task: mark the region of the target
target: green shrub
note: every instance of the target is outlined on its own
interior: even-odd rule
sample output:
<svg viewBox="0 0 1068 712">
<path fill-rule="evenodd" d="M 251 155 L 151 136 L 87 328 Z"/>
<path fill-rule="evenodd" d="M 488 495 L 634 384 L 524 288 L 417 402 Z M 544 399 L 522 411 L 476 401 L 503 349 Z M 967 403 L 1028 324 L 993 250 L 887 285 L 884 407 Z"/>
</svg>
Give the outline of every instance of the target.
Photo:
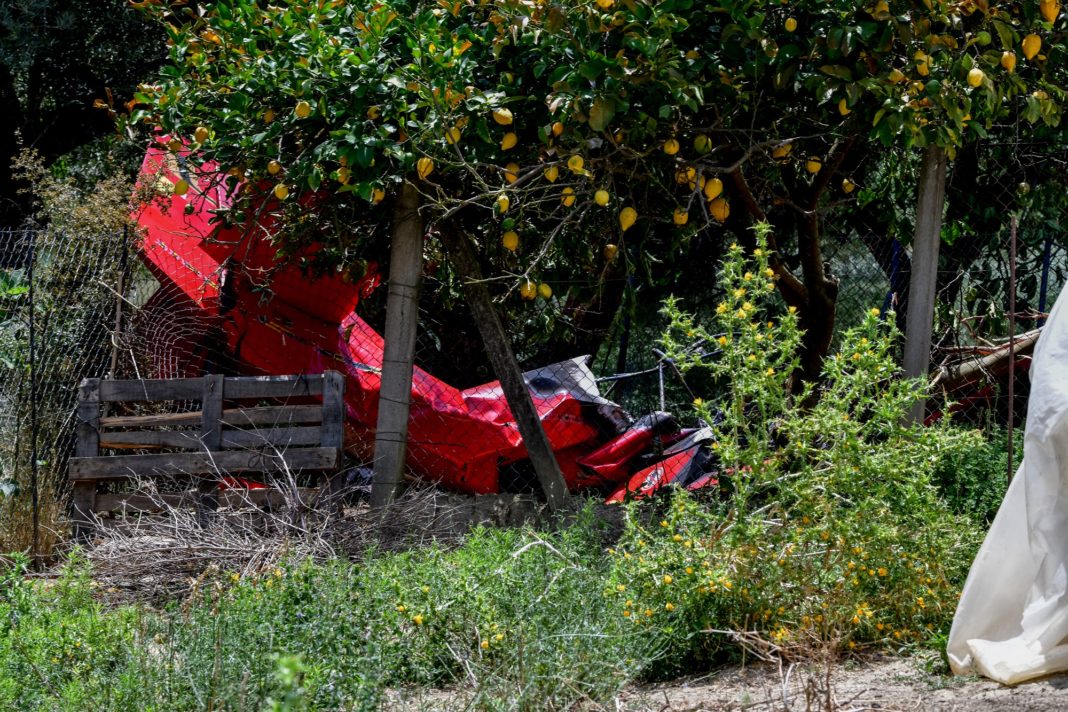
<svg viewBox="0 0 1068 712">
<path fill-rule="evenodd" d="M 0 708 L 14 710 L 53 709 L 74 710 L 118 707 L 121 694 L 121 680 L 140 651 L 134 647 L 141 616 L 133 609 L 106 610 L 93 599 L 93 586 L 84 559 L 74 553 L 56 582 L 37 581 L 26 578 L 28 559 L 18 556 L 0 579 Z"/>
<path fill-rule="evenodd" d="M 625 536 L 614 554 L 614 571 L 607 592 L 631 626 L 652 628 L 663 634 L 670 650 L 655 672 L 676 672 L 715 655 L 725 640 L 709 630 L 753 632 L 780 648 L 876 643 L 899 647 L 947 628 L 979 534 L 974 522 L 949 510 L 931 482 L 931 472 L 974 445 L 974 435 L 945 426 L 930 428 L 905 426 L 904 417 L 920 386 L 900 376 L 893 357 L 894 326 L 874 309 L 858 327 L 842 334 L 840 351 L 827 359 L 819 394 L 810 385 L 791 396 L 786 383 L 796 366 L 800 333 L 792 309 L 770 322 L 763 304 L 774 291 L 762 238 L 751 262 L 733 245 L 723 269 L 727 297 L 716 309 L 715 329 L 706 329 L 671 301 L 664 306 L 671 323 L 662 342 L 681 369 L 708 368 L 718 377 L 723 397 L 714 402 L 697 399 L 694 410 L 712 428 L 712 447 L 722 463 L 720 481 L 725 497 L 710 507 L 679 494 L 658 526 L 643 526 L 641 516 L 631 516 Z M 693 344 L 719 344 L 720 352 L 713 361 Z"/>
<path fill-rule="evenodd" d="M 985 436 L 978 431 L 972 431 L 970 446 L 953 450 L 940 458 L 931 478 L 953 512 L 969 516 L 976 524 L 984 529 L 990 525 L 1003 499 L 1007 488 L 1008 441 L 1006 429 L 995 429 L 990 435 Z M 1023 432 L 1017 431 L 1014 441 L 1013 472 L 1018 468 L 1023 456 Z"/>
</svg>

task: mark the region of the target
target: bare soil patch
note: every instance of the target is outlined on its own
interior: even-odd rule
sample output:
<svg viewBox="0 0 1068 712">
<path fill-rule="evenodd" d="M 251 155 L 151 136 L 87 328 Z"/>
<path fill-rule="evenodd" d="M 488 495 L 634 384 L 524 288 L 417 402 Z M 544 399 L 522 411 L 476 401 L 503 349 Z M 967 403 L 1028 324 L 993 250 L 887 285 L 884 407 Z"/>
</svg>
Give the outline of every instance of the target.
<svg viewBox="0 0 1068 712">
<path fill-rule="evenodd" d="M 1010 688 L 976 677 L 955 677 L 927 670 L 921 658 L 889 658 L 842 662 L 832 668 L 828 679 L 826 667 L 761 663 L 726 668 L 704 676 L 628 688 L 606 704 L 588 704 L 583 709 L 589 712 L 688 712 L 755 711 L 794 712 L 824 710 L 859 712 L 872 710 L 910 712 L 990 712 L 1006 710 L 1026 710 L 1034 712 L 1058 712 L 1068 709 L 1068 675 L 1055 675 Z M 400 711 L 462 710 L 479 707 L 477 691 L 407 690 L 392 692 L 385 709 Z"/>
</svg>

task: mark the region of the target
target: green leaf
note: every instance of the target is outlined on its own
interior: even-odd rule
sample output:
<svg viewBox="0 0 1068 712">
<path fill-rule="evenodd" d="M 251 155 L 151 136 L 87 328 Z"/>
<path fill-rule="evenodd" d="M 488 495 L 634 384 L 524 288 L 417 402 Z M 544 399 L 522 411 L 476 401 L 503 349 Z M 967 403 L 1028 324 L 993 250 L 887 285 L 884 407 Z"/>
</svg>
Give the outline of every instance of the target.
<svg viewBox="0 0 1068 712">
<path fill-rule="evenodd" d="M 605 97 L 597 97 L 594 101 L 589 114 L 589 126 L 596 131 L 604 131 L 610 123 L 615 114 L 615 103 L 611 98 Z"/>
<path fill-rule="evenodd" d="M 849 68 L 843 65 L 824 65 L 818 68 L 822 73 L 847 81 L 853 81 L 853 73 Z"/>
</svg>

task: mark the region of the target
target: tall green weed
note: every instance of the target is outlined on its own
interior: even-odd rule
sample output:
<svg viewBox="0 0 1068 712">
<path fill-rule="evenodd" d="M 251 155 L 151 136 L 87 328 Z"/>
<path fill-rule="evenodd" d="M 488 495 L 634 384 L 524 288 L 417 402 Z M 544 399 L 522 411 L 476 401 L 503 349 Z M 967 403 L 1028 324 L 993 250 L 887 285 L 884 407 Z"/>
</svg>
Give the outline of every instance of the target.
<svg viewBox="0 0 1068 712">
<path fill-rule="evenodd" d="M 895 649 L 923 639 L 947 628 L 980 531 L 973 520 L 950 510 L 932 482 L 932 473 L 973 447 L 976 435 L 946 426 L 926 428 L 906 424 L 905 415 L 922 386 L 901 376 L 894 360 L 895 326 L 873 309 L 858 327 L 842 334 L 840 351 L 826 359 L 823 383 L 790 390 L 801 335 L 794 310 L 773 314 L 773 276 L 763 238 L 750 261 L 733 244 L 723 267 L 725 297 L 715 310 L 714 326 L 706 328 L 671 300 L 663 308 L 670 322 L 662 341 L 666 351 L 684 371 L 707 368 L 719 381 L 721 397 L 695 400 L 694 413 L 711 428 L 713 451 L 719 456 L 721 497 L 710 506 L 678 494 L 662 521 L 649 527 L 634 515 L 614 555 L 614 573 L 606 593 L 617 602 L 617 613 L 635 627 L 661 630 L 670 646 L 660 671 L 677 673 L 696 660 L 712 660 L 727 640 L 714 630 L 753 633 L 780 650 L 810 651 L 813 644 L 849 649 L 872 644 Z M 695 344 L 717 345 L 718 350 L 695 348 Z"/>
</svg>

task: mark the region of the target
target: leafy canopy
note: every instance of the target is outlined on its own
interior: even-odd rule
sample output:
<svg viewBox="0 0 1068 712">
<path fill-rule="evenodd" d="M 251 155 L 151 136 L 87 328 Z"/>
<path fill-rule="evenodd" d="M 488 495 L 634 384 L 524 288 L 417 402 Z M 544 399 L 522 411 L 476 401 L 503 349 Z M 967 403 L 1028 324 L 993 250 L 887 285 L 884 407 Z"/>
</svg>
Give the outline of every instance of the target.
<svg viewBox="0 0 1068 712">
<path fill-rule="evenodd" d="M 642 2 L 638 0 L 465 2 L 394 0 L 384 2 L 223 0 L 205 4 L 145 7 L 168 26 L 171 59 L 158 83 L 144 86 L 135 117 L 196 145 L 197 155 L 248 179 L 250 201 L 284 183 L 282 209 L 291 217 L 330 214 L 335 236 L 386 234 L 389 216 L 375 210 L 406 177 L 419 176 L 435 218 L 466 212 L 475 235 L 512 230 L 563 239 L 579 250 L 591 240 L 615 242 L 634 223 L 638 234 L 663 234 L 727 220 L 732 190 L 713 179 L 749 166 L 770 184 L 814 181 L 838 168 L 824 162 L 833 143 L 849 136 L 904 147 L 938 144 L 951 153 L 1015 116 L 1055 126 L 1060 120 L 1065 62 L 1064 19 L 1056 0 L 1040 2 L 775 2 L 764 0 Z M 545 253 L 533 250 L 524 268 L 529 271 Z M 307 190 L 320 195 L 313 203 L 293 199 Z M 323 240 L 324 223 L 305 220 Z M 619 214 L 626 206 L 635 210 L 635 222 Z"/>
</svg>

